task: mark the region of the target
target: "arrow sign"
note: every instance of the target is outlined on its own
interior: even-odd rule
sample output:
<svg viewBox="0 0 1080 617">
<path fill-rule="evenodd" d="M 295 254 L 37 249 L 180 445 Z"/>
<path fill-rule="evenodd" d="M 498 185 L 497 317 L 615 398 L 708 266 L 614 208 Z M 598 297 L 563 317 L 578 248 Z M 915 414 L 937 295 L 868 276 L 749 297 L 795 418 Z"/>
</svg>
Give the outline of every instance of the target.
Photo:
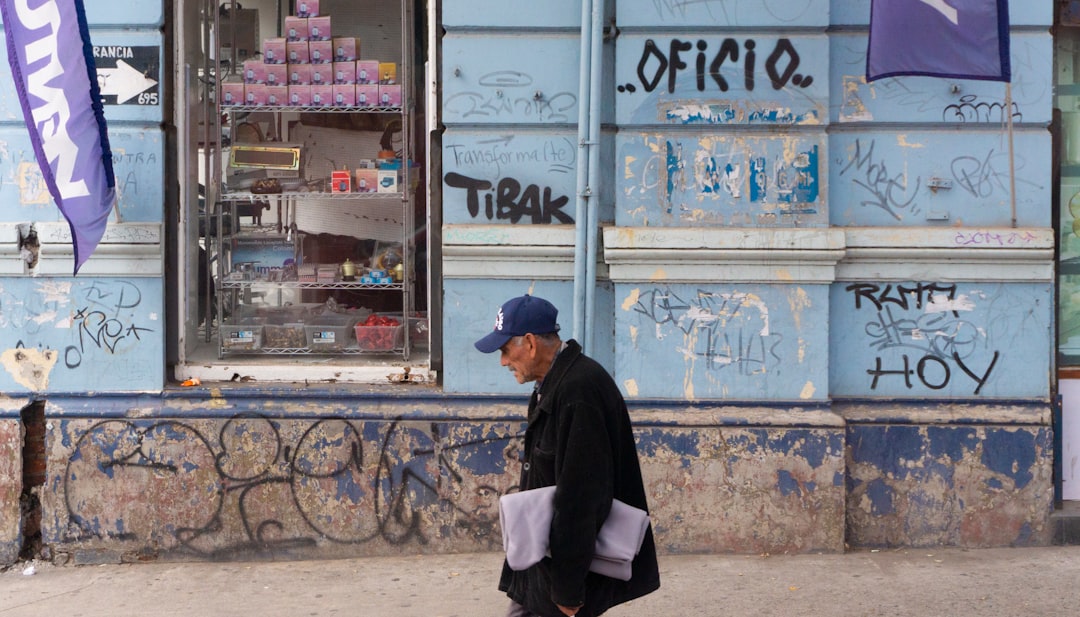
<svg viewBox="0 0 1080 617">
<path fill-rule="evenodd" d="M 156 106 L 160 104 L 159 96 L 161 75 L 160 46 L 94 45 L 93 53 L 102 103 L 106 105 L 147 105 Z"/>
<path fill-rule="evenodd" d="M 117 104 L 124 103 L 157 84 L 158 82 L 145 76 L 139 71 L 122 60 L 116 59 L 116 68 L 97 68 L 100 91 L 103 96 L 117 96 Z"/>
</svg>

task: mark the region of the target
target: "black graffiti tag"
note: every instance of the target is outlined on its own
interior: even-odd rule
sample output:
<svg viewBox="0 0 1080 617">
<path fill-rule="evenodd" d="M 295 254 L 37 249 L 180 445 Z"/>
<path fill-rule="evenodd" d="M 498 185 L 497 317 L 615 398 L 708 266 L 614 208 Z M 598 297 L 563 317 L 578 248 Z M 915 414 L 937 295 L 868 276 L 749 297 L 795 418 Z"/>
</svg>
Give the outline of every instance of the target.
<svg viewBox="0 0 1080 617">
<path fill-rule="evenodd" d="M 554 197 L 551 187 L 542 188 L 532 183 L 523 189 L 519 180 L 511 178 L 501 178 L 494 192 L 492 183 L 486 180 L 472 178 L 452 172 L 445 175 L 445 181 L 448 186 L 467 190 L 466 204 L 469 214 L 474 218 L 480 216 L 481 193 L 483 192 L 484 216 L 489 220 L 498 219 L 518 223 L 523 217 L 528 216 L 532 224 L 549 224 L 555 221 L 559 223 L 569 224 L 574 222 L 573 218 L 561 210 L 570 201 L 568 196 Z"/>
<path fill-rule="evenodd" d="M 745 49 L 742 59 L 743 85 L 747 91 L 753 91 L 756 85 L 757 43 L 754 39 L 747 39 L 740 48 L 738 41 L 732 38 L 725 38 L 710 58 L 709 42 L 701 38 L 695 42 L 673 39 L 669 42 L 667 54 L 653 39 L 646 40 L 637 67 L 637 77 L 646 92 L 653 92 L 665 77 L 669 94 L 675 91 L 678 75 L 689 67 L 682 54 L 698 48 L 694 63 L 695 83 L 697 90 L 702 92 L 706 90 L 706 77 L 710 78 L 723 93 L 731 88 L 727 80 L 721 73 L 725 63 L 737 63 L 740 59 L 740 49 Z M 800 56 L 789 38 L 780 38 L 771 52 L 765 59 L 764 68 L 774 90 L 781 90 L 789 84 L 803 88 L 809 87 L 813 82 L 813 76 L 796 73 L 800 63 Z M 636 85 L 631 83 L 618 86 L 620 92 L 636 92 Z"/>
</svg>

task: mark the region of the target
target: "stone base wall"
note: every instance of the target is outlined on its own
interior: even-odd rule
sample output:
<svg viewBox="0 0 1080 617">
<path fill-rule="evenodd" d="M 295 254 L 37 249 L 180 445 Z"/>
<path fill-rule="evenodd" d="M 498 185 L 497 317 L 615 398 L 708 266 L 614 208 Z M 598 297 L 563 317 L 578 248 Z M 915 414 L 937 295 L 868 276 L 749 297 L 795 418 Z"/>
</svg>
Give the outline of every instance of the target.
<svg viewBox="0 0 1080 617">
<path fill-rule="evenodd" d="M 92 563 L 156 559 L 201 560 L 299 559 L 501 550 L 497 498 L 515 489 L 524 429 L 524 401 L 497 399 L 384 399 L 249 397 L 236 399 L 135 401 L 121 397 L 50 401 L 46 409 L 45 483 L 40 495 L 42 544 L 57 563 Z M 837 406 L 833 409 L 635 407 L 632 412 L 658 547 L 663 553 L 787 553 L 842 552 L 846 546 L 1000 546 L 1049 544 L 1052 491 L 1049 410 L 1011 409 L 1008 413 L 969 409 L 946 418 L 920 417 L 909 408 Z M 13 511 L 3 521 L 18 520 L 20 428 L 17 421 L 0 422 L 4 507 Z M 17 524 L 3 530 L 4 564 L 17 560 L 20 543 Z M 986 422 L 961 419 L 982 414 Z"/>
</svg>

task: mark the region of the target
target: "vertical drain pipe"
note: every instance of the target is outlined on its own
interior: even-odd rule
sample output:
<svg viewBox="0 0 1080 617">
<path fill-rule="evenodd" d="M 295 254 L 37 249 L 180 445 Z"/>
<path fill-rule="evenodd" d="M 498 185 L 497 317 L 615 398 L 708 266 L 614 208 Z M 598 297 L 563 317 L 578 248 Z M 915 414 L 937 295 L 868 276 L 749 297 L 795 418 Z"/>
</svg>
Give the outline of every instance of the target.
<svg viewBox="0 0 1080 617">
<path fill-rule="evenodd" d="M 597 256 L 599 248 L 598 217 L 600 206 L 600 172 L 601 114 L 603 75 L 603 53 L 604 0 L 592 0 L 590 68 L 589 121 L 589 143 L 588 180 L 589 204 L 586 229 L 587 262 L 585 284 L 585 318 L 586 330 L 582 344 L 587 351 L 592 349 L 594 336 Z"/>
<path fill-rule="evenodd" d="M 589 246 L 587 224 L 589 205 L 589 193 L 588 174 L 590 155 L 589 133 L 590 91 L 591 38 L 592 34 L 591 21 L 593 0 L 582 0 L 582 7 L 580 31 L 581 42 L 580 46 L 578 135 L 579 147 L 577 166 L 577 175 L 575 219 L 573 318 L 572 336 L 588 351 L 586 336 L 586 304 L 587 252 Z"/>
</svg>

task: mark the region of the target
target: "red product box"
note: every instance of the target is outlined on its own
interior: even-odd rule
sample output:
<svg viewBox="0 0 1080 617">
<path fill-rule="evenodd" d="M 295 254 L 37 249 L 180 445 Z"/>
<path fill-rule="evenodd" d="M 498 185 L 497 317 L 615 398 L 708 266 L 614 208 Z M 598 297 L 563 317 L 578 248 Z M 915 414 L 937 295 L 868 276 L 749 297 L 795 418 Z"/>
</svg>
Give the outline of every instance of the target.
<svg viewBox="0 0 1080 617">
<path fill-rule="evenodd" d="M 325 84 L 323 85 L 312 85 L 311 88 L 312 97 L 311 106 L 327 106 L 332 105 L 334 93 L 332 84 Z"/>
<path fill-rule="evenodd" d="M 247 84 L 245 87 L 245 105 L 254 106 L 262 106 L 267 104 L 268 96 L 268 86 L 264 84 Z"/>
<path fill-rule="evenodd" d="M 356 63 L 356 84 L 378 84 L 378 76 L 379 62 L 370 60 L 358 60 Z"/>
<path fill-rule="evenodd" d="M 363 193 L 376 192 L 378 181 L 378 169 L 374 168 L 362 168 L 355 170 L 355 191 Z"/>
<path fill-rule="evenodd" d="M 379 86 L 375 84 L 356 84 L 356 106 L 363 107 L 374 107 L 378 106 Z"/>
<path fill-rule="evenodd" d="M 331 19 L 329 15 L 321 16 L 310 17 L 308 21 L 309 40 L 314 41 L 328 41 L 332 40 L 331 25 Z"/>
<path fill-rule="evenodd" d="M 347 85 L 333 84 L 333 105 L 337 107 L 352 107 L 356 106 L 356 94 L 354 85 Z"/>
<path fill-rule="evenodd" d="M 360 39 L 352 37 L 334 37 L 332 40 L 334 52 L 334 62 L 355 61 L 359 59 L 361 46 Z"/>
<path fill-rule="evenodd" d="M 290 106 L 305 107 L 311 106 L 311 85 L 288 85 L 290 102 Z"/>
<path fill-rule="evenodd" d="M 267 83 L 267 76 L 266 65 L 260 60 L 245 60 L 243 63 L 243 79 L 244 83 L 251 83 L 258 84 Z"/>
<path fill-rule="evenodd" d="M 331 174 L 331 193 L 352 193 L 351 180 L 351 173 L 347 170 L 333 170 Z"/>
<path fill-rule="evenodd" d="M 287 42 L 285 38 L 268 38 L 263 41 L 263 62 L 267 64 L 283 64 L 287 63 Z"/>
<path fill-rule="evenodd" d="M 307 41 L 309 38 L 309 27 L 307 18 L 296 16 L 286 16 L 284 19 L 284 27 L 285 37 L 287 41 Z"/>
<path fill-rule="evenodd" d="M 312 65 L 308 64 L 288 64 L 288 85 L 312 85 Z"/>
<path fill-rule="evenodd" d="M 400 83 L 391 85 L 379 85 L 379 106 L 384 107 L 400 107 L 402 104 L 402 92 Z"/>
<path fill-rule="evenodd" d="M 284 106 L 288 105 L 289 96 L 288 85 L 277 85 L 273 86 L 267 85 L 265 87 L 267 91 L 266 104 L 269 106 Z"/>
<path fill-rule="evenodd" d="M 287 60 L 289 64 L 310 64 L 309 46 L 309 42 L 293 41 L 286 43 L 287 53 Z"/>
<path fill-rule="evenodd" d="M 311 78 L 311 84 L 314 85 L 333 84 L 333 72 L 332 65 L 324 64 L 313 64 L 307 66 L 310 68 Z"/>
<path fill-rule="evenodd" d="M 351 61 L 334 62 L 332 66 L 334 75 L 333 84 L 345 84 L 350 85 L 356 83 L 356 73 L 355 62 Z"/>
<path fill-rule="evenodd" d="M 300 17 L 310 17 L 319 15 L 320 8 L 320 4 L 319 0 L 298 0 L 296 4 L 296 14 Z"/>
<path fill-rule="evenodd" d="M 333 49 L 331 41 L 309 41 L 309 55 L 311 63 L 316 64 L 331 64 L 333 60 Z"/>
<path fill-rule="evenodd" d="M 240 82 L 226 82 L 221 84 L 221 103 L 223 106 L 234 105 L 241 105 L 245 104 L 245 84 Z"/>
</svg>

